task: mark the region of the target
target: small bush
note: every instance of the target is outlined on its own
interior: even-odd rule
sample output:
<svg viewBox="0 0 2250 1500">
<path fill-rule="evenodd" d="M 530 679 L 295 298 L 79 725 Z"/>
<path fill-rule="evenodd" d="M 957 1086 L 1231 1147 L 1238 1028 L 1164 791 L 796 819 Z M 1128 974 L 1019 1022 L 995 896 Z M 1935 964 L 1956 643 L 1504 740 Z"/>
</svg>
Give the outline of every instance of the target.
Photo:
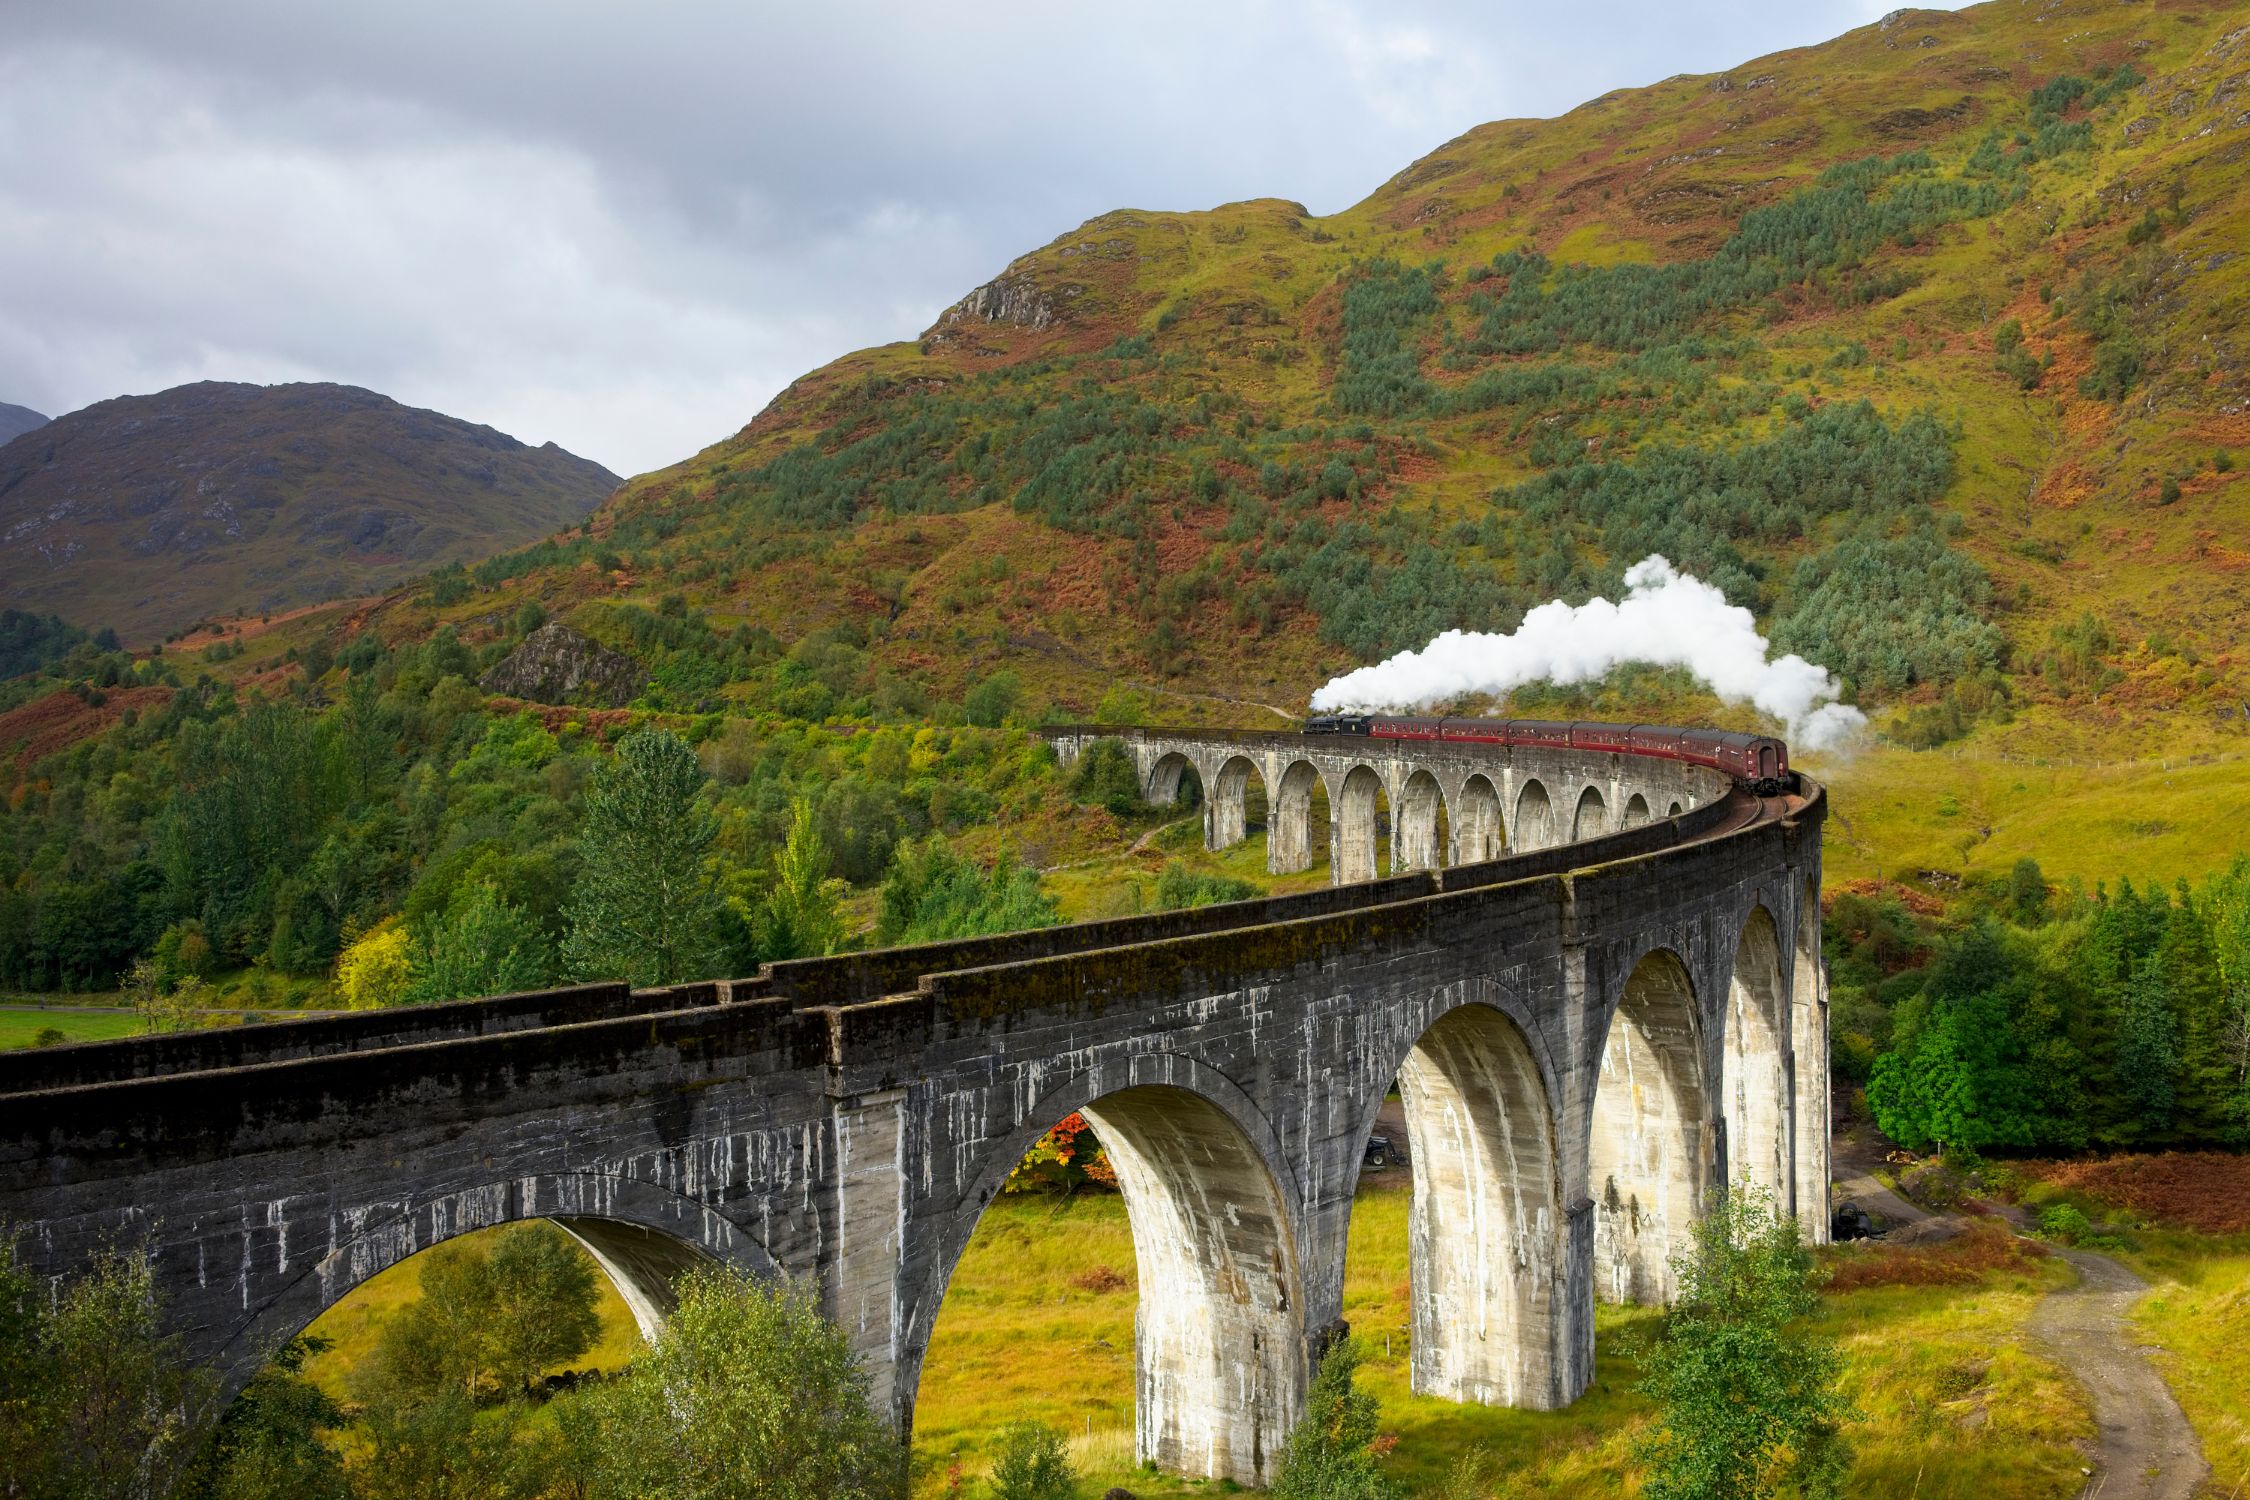
<svg viewBox="0 0 2250 1500">
<path fill-rule="evenodd" d="M 1002 1431 L 990 1483 L 995 1500 L 1074 1500 L 1078 1478 L 1069 1462 L 1061 1434 L 1042 1423 L 1020 1423 Z"/>
<path fill-rule="evenodd" d="M 2066 1244 L 2074 1244 L 2092 1233 L 2093 1226 L 2084 1213 L 2075 1206 L 2067 1203 L 2057 1203 L 2049 1206 L 2041 1211 L 2039 1218 L 2040 1231 L 2044 1236 Z"/>
<path fill-rule="evenodd" d="M 1251 899 L 1258 895 L 1258 888 L 1247 881 L 1224 875 L 1196 872 L 1175 861 L 1167 863 L 1160 875 L 1157 888 L 1157 906 L 1163 910 L 1176 910 Z"/>
<path fill-rule="evenodd" d="M 1130 1279 L 1115 1268 L 1105 1264 L 1083 1272 L 1076 1273 L 1068 1278 L 1069 1284 L 1077 1289 L 1095 1293 L 1105 1293 L 1124 1289 L 1130 1285 Z"/>
<path fill-rule="evenodd" d="M 43 1048 L 64 1044 L 68 1039 L 66 1033 L 59 1028 L 52 1026 L 39 1028 L 33 1039 L 33 1047 Z"/>
</svg>

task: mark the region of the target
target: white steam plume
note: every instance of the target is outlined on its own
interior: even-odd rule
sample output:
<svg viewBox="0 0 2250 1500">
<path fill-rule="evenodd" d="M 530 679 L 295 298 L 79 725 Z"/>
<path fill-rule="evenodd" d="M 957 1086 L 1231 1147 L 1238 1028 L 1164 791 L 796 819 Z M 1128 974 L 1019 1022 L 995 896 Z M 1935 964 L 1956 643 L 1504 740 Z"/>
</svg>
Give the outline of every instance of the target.
<svg viewBox="0 0 2250 1500">
<path fill-rule="evenodd" d="M 1566 685 L 1596 681 L 1626 662 L 1685 668 L 1729 704 L 1746 701 L 1787 724 L 1792 743 L 1807 750 L 1833 748 L 1866 722 L 1860 710 L 1836 701 L 1841 687 L 1827 669 L 1792 653 L 1773 661 L 1748 609 L 1728 604 L 1722 590 L 1676 570 L 1664 557 L 1652 555 L 1626 571 L 1627 596 L 1618 604 L 1598 597 L 1577 608 L 1555 599 L 1528 612 L 1520 628 L 1509 634 L 1445 631 L 1419 651 L 1407 651 L 1334 679 L 1311 697 L 1314 711 L 1418 708 L 1470 693 L 1501 695 L 1530 682 L 1545 680 Z"/>
</svg>

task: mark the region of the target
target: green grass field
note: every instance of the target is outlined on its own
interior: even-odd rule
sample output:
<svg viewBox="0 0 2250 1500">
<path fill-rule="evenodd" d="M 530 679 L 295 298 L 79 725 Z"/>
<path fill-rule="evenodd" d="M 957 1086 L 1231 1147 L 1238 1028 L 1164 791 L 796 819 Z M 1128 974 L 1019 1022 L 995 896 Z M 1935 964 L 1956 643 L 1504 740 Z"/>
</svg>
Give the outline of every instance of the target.
<svg viewBox="0 0 2250 1500">
<path fill-rule="evenodd" d="M 984 1472 L 993 1435 L 1012 1421 L 1042 1420 L 1069 1433 L 1090 1493 L 1119 1484 L 1144 1497 L 1210 1493 L 1215 1487 L 1132 1468 L 1134 1261 L 1121 1199 L 1086 1194 L 1068 1202 L 1009 1196 L 992 1205 L 965 1253 L 935 1330 L 916 1409 L 916 1495 L 943 1495 L 955 1464 L 970 1479 Z M 1828 1299 L 1820 1324 L 1839 1339 L 1848 1362 L 1847 1389 L 1867 1416 L 1850 1434 L 1860 1456 L 1852 1492 L 1959 1500 L 2017 1500 L 2074 1495 L 2081 1480 L 2073 1440 L 2091 1430 L 2083 1399 L 2057 1368 L 2020 1348 L 2020 1330 L 2039 1294 L 2068 1274 L 2059 1263 L 2045 1262 L 1959 1286 L 1875 1287 Z M 1405 1174 L 1364 1189 L 1353 1214 L 1345 1314 L 1370 1351 L 1362 1379 L 1383 1404 L 1384 1430 L 1399 1437 L 1390 1470 L 1413 1493 L 1436 1493 L 1460 1456 L 1481 1447 L 1497 1465 L 1496 1494 L 1531 1497 L 1634 1492 L 1629 1454 L 1647 1406 L 1634 1392 L 1630 1342 L 1655 1324 L 1645 1309 L 1601 1309 L 1595 1386 L 1568 1410 L 1546 1413 L 1467 1406 L 1413 1396 L 1408 1389 Z"/>
<path fill-rule="evenodd" d="M 2232 1495 L 2250 1488 L 2250 1235 L 2219 1238 L 2168 1232 L 2143 1234 L 2140 1250 L 2121 1256 L 2152 1282 L 2153 1289 L 2135 1309 L 2136 1322 L 2151 1343 L 2163 1352 L 2158 1357 L 2163 1374 L 2201 1438 L 2219 1493 Z"/>
<path fill-rule="evenodd" d="M 50 1028 L 61 1031 L 68 1042 L 99 1041 L 138 1034 L 141 1029 L 140 1019 L 134 1014 L 85 1010 L 65 1005 L 56 1005 L 44 1009 L 22 1010 L 0 1010 L 0 1050 L 27 1048 L 36 1045 L 40 1033 Z"/>
</svg>

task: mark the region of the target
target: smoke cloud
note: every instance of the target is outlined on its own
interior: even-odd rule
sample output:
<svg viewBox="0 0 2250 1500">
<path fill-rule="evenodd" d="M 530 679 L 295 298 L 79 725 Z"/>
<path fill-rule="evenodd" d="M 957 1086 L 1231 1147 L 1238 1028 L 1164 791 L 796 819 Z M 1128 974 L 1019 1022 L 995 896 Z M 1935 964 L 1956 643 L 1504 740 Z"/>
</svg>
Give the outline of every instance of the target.
<svg viewBox="0 0 2250 1500">
<path fill-rule="evenodd" d="M 1685 668 L 1727 703 L 1748 702 L 1786 724 L 1791 742 L 1807 751 L 1834 748 L 1867 722 L 1859 709 L 1837 702 L 1841 686 L 1827 669 L 1791 652 L 1774 660 L 1748 609 L 1728 603 L 1721 589 L 1678 571 L 1662 556 L 1651 555 L 1627 571 L 1622 603 L 1596 598 L 1576 608 L 1558 599 L 1532 609 L 1513 634 L 1446 631 L 1419 651 L 1408 651 L 1334 679 L 1312 696 L 1314 711 L 1424 708 L 1467 693 L 1499 695 L 1536 680 L 1568 685 L 1596 681 L 1626 662 Z"/>
</svg>

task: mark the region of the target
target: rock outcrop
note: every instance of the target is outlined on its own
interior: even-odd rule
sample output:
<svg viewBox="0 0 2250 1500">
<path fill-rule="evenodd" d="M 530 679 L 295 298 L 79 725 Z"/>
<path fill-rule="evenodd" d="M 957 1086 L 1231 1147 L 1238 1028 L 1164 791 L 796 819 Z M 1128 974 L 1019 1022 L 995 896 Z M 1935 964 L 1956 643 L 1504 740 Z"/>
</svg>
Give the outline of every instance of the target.
<svg viewBox="0 0 2250 1500">
<path fill-rule="evenodd" d="M 634 657 L 608 649 L 566 625 L 552 621 L 530 634 L 517 648 L 479 680 L 486 691 L 552 705 L 582 704 L 618 708 L 633 700 L 647 680 L 647 673 Z"/>
</svg>

